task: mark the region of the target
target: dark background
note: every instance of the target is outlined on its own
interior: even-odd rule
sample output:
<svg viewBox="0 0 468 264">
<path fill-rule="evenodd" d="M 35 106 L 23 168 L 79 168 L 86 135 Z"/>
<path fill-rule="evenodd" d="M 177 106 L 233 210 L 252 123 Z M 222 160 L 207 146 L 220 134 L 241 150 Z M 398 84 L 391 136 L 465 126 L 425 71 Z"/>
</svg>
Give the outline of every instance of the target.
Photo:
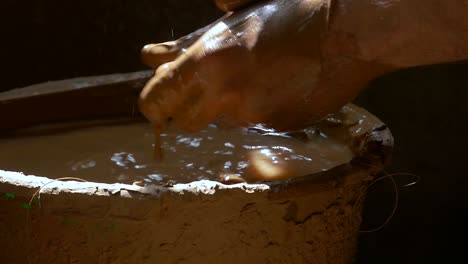
<svg viewBox="0 0 468 264">
<path fill-rule="evenodd" d="M 358 263 L 449 263 L 458 256 L 464 256 L 467 218 L 464 211 L 468 208 L 468 200 L 465 190 L 468 182 L 466 178 L 468 121 L 468 62 L 448 65 L 439 65 L 406 70 L 387 75 L 374 81 L 356 101 L 386 122 L 393 132 L 396 144 L 392 164 L 388 170 L 392 173 L 405 172 L 417 174 L 423 179 L 415 186 L 402 187 L 413 179 L 403 176 L 397 177 L 400 195 L 399 208 L 392 221 L 379 232 L 361 235 L 358 258 Z M 41 0 L 19 1 L 3 0 L 0 19 L 2 77 L 0 91 L 40 82 L 80 76 L 135 71 L 145 69 L 139 59 L 139 51 L 144 44 L 172 40 L 190 32 L 218 18 L 221 14 L 209 0 L 143 0 L 135 1 L 113 0 L 87 0 L 75 1 Z M 392 185 L 384 180 L 370 190 L 364 218 L 363 229 L 375 227 L 384 221 L 392 206 Z"/>
</svg>

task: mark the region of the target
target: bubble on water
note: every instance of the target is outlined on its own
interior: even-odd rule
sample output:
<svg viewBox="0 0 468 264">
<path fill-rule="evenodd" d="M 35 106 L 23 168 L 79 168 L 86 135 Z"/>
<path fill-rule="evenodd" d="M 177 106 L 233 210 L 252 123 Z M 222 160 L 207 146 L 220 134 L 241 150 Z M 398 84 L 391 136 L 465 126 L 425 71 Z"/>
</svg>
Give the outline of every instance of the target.
<svg viewBox="0 0 468 264">
<path fill-rule="evenodd" d="M 136 159 L 135 159 L 133 154 L 132 153 L 122 152 L 118 152 L 120 153 L 116 153 L 111 157 L 111 161 L 113 161 L 117 166 L 122 167 L 128 167 L 128 166 L 133 164 L 136 163 Z"/>
<path fill-rule="evenodd" d="M 97 163 L 93 160 L 83 160 L 85 161 L 81 161 L 74 164 L 71 169 L 74 171 L 80 170 L 83 169 L 87 169 L 95 167 Z"/>
<path fill-rule="evenodd" d="M 202 138 L 198 138 L 182 137 L 178 137 L 176 141 L 177 144 L 185 144 L 192 147 L 199 147 L 201 144 Z"/>
<path fill-rule="evenodd" d="M 249 150 L 264 149 L 268 147 L 264 145 L 258 145 L 254 146 L 248 145 L 243 145 L 242 148 Z"/>
<path fill-rule="evenodd" d="M 147 176 L 149 177 L 147 178 L 149 178 L 154 181 L 161 181 L 163 180 L 163 176 L 159 174 L 151 174 Z"/>
<path fill-rule="evenodd" d="M 232 162 L 230 161 L 228 161 L 224 163 L 224 167 L 225 169 L 229 169 L 232 165 Z"/>
<path fill-rule="evenodd" d="M 293 150 L 287 147 L 281 146 L 273 146 L 272 149 L 277 150 L 281 150 L 287 152 L 292 152 L 290 153 L 294 152 Z"/>
<path fill-rule="evenodd" d="M 225 144 L 224 142 L 224 146 L 230 148 L 235 148 L 235 145 L 229 142 L 226 142 Z"/>
<path fill-rule="evenodd" d="M 237 168 L 239 170 L 241 170 L 246 168 L 247 166 L 248 168 L 248 162 L 244 161 L 240 161 L 239 163 L 238 161 Z"/>
</svg>

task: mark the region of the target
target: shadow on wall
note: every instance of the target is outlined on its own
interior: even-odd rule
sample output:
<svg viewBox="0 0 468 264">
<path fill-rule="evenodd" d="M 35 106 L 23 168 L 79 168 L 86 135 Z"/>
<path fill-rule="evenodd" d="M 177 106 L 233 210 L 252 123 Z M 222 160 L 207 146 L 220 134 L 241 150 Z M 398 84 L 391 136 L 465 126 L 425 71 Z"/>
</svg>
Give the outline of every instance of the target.
<svg viewBox="0 0 468 264">
<path fill-rule="evenodd" d="M 466 235 L 464 211 L 468 204 L 465 190 L 468 182 L 466 175 L 468 122 L 468 64 L 454 64 L 412 69 L 388 75 L 375 81 L 356 101 L 388 124 L 394 134 L 396 146 L 391 172 L 411 172 L 423 178 L 417 186 L 400 189 L 400 203 L 398 211 L 388 226 L 379 232 L 362 235 L 358 263 L 432 263 L 437 260 L 444 264 L 463 244 L 455 244 L 455 237 Z M 210 0 L 142 0 L 138 1 L 110 0 L 80 1 L 32 0 L 27 2 L 4 0 L 2 4 L 1 28 L 2 36 L 2 62 L 8 70 L 3 73 L 0 91 L 40 82 L 81 76 L 134 71 L 146 68 L 139 61 L 139 51 L 144 44 L 172 40 L 203 26 L 221 16 Z M 365 218 L 364 228 L 375 226 L 382 222 L 392 206 L 392 186 L 381 183 L 370 192 Z"/>
<path fill-rule="evenodd" d="M 140 61 L 140 50 L 145 44 L 173 40 L 213 21 L 222 15 L 210 0 L 140 0 L 136 2 L 123 0 L 72 1 L 46 0 L 33 0 L 25 2 L 10 0 L 4 0 L 2 4 L 2 16 L 0 16 L 0 30 L 2 37 L 2 63 L 7 66 L 7 72 L 3 72 L 1 91 L 45 81 L 81 76 L 134 71 L 145 68 Z"/>
<path fill-rule="evenodd" d="M 467 150 L 468 144 L 468 63 L 441 65 L 405 70 L 375 80 L 370 86 L 355 102 L 378 116 L 390 127 L 395 139 L 395 147 L 392 164 L 389 169 L 390 173 L 407 172 L 416 174 L 422 178 L 417 185 L 400 189 L 400 201 L 398 210 L 389 225 L 379 232 L 361 235 L 360 246 L 359 263 L 444 263 L 460 254 L 464 254 L 464 243 L 459 244 L 455 241 L 464 241 L 467 234 L 467 219 L 465 211 L 468 206 L 467 187 L 468 181 L 466 165 L 468 158 Z M 378 226 L 391 211 L 393 204 L 393 186 L 389 182 L 379 184 L 369 193 L 363 228 Z M 412 180 L 405 177 L 397 177 L 400 187 Z"/>
</svg>

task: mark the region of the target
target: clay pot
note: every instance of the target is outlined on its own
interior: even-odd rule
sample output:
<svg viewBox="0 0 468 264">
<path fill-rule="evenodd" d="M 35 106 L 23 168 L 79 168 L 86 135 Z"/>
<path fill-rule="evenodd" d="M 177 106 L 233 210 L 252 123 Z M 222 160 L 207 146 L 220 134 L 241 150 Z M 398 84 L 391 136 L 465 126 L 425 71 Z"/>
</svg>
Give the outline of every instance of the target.
<svg viewBox="0 0 468 264">
<path fill-rule="evenodd" d="M 245 183 L 226 185 L 212 181 L 201 181 L 170 186 L 145 186 L 67 181 L 54 181 L 45 177 L 27 176 L 17 172 L 0 171 L 0 259 L 5 263 L 218 263 L 352 263 L 356 252 L 363 203 L 367 187 L 388 161 L 393 145 L 393 139 L 389 130 L 384 124 L 363 109 L 349 104 L 339 114 L 342 121 L 336 122 L 333 116 L 328 119 L 326 126 L 342 126 L 356 156 L 350 163 L 341 165 L 327 171 L 290 180 L 252 184 Z M 29 202 L 40 187 L 40 195 Z"/>
</svg>

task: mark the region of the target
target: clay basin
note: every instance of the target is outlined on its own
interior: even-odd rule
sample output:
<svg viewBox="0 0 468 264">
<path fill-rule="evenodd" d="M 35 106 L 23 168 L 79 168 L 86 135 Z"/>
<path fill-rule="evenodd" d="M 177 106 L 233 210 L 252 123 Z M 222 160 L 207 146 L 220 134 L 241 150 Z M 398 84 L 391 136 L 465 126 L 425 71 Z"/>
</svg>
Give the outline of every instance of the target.
<svg viewBox="0 0 468 264">
<path fill-rule="evenodd" d="M 199 180 L 185 183 L 136 185 L 123 183 L 81 182 L 76 180 L 56 181 L 46 175 L 34 176 L 12 171 L 0 170 L 0 259 L 6 263 L 338 263 L 353 263 L 361 220 L 361 213 L 367 187 L 387 163 L 393 146 L 393 139 L 388 128 L 374 116 L 363 109 L 350 104 L 320 124 L 321 129 L 337 130 L 354 154 L 351 161 L 320 172 L 282 180 L 225 184 L 215 180 Z M 86 120 L 102 118 L 131 118 L 144 122 L 135 112 L 133 103 L 145 80 L 149 77 L 148 73 L 135 73 L 124 75 L 101 76 L 30 87 L 0 95 L 0 113 L 2 120 L 3 141 L 20 129 L 41 123 Z M 37 152 L 37 159 L 41 159 L 43 153 Z M 103 98 L 107 99 L 104 107 L 101 102 Z M 110 96 L 108 90 L 115 91 Z"/>
</svg>

